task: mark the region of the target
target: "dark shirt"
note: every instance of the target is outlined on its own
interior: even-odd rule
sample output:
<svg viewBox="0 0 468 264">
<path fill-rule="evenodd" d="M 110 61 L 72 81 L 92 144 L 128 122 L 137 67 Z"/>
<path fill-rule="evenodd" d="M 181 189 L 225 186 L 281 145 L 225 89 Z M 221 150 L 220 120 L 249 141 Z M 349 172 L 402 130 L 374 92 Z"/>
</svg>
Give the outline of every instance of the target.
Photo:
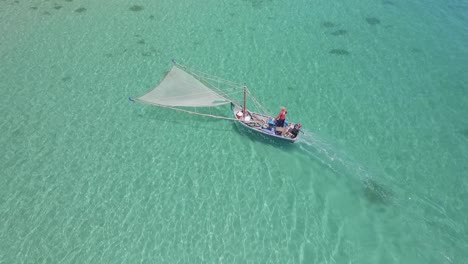
<svg viewBox="0 0 468 264">
<path fill-rule="evenodd" d="M 293 138 L 297 137 L 298 133 L 299 133 L 299 129 L 295 128 L 292 128 L 290 131 L 290 132 L 293 136 Z"/>
</svg>

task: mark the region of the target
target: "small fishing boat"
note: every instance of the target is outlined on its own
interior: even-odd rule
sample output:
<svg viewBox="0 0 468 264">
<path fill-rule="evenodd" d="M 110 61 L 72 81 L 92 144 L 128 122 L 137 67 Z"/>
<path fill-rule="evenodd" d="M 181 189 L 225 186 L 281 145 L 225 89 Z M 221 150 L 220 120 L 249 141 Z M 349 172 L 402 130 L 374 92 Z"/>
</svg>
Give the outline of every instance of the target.
<svg viewBox="0 0 468 264">
<path fill-rule="evenodd" d="M 242 106 L 231 103 L 231 107 L 234 115 L 238 122 L 242 127 L 260 134 L 272 139 L 293 143 L 298 139 L 299 133 L 301 128 L 301 124 L 296 124 L 291 122 L 285 121 L 285 125 L 281 127 L 276 126 L 275 117 L 265 114 L 251 112 L 246 109 L 244 110 Z"/>
<path fill-rule="evenodd" d="M 242 127 L 256 134 L 265 136 L 269 138 L 291 143 L 296 142 L 302 125 L 286 121 L 283 127 L 276 126 L 275 118 L 270 114 L 265 109 L 251 93 L 247 86 L 234 83 L 179 64 L 173 61 L 174 65 L 159 84 L 149 92 L 138 98 L 129 98 L 130 101 L 166 108 L 187 113 L 209 117 L 234 121 Z M 228 104 L 232 105 L 231 106 L 233 117 L 224 116 L 217 114 L 210 113 L 209 108 L 224 106 Z M 243 103 L 240 103 L 234 98 L 243 93 Z M 246 108 L 249 101 L 252 109 Z"/>
</svg>

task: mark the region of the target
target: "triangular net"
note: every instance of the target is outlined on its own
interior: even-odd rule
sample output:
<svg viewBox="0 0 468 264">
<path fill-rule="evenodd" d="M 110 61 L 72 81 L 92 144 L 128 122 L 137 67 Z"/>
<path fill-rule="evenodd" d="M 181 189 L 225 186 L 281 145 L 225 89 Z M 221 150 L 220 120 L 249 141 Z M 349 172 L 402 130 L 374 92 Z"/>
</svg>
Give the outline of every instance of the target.
<svg viewBox="0 0 468 264">
<path fill-rule="evenodd" d="M 163 106 L 176 107 L 212 107 L 227 104 L 231 102 L 229 98 L 222 96 L 208 87 L 191 75 L 174 65 L 161 82 L 152 90 L 146 94 L 136 99 L 138 101 L 145 103 Z"/>
</svg>

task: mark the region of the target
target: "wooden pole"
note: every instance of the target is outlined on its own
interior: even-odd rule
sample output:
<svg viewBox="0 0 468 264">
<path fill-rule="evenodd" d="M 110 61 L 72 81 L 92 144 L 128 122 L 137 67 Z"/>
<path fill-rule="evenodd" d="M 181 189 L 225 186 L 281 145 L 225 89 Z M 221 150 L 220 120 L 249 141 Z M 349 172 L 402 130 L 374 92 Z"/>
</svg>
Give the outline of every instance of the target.
<svg viewBox="0 0 468 264">
<path fill-rule="evenodd" d="M 246 86 L 244 86 L 244 96 L 243 101 L 244 99 L 243 106 L 243 116 L 245 120 L 246 116 Z"/>
</svg>

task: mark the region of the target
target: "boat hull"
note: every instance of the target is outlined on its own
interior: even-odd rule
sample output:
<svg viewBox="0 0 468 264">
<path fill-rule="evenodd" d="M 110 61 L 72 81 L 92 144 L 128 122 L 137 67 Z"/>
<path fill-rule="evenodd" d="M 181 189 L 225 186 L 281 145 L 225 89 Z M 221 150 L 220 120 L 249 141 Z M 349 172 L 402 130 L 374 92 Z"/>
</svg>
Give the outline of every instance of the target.
<svg viewBox="0 0 468 264">
<path fill-rule="evenodd" d="M 281 142 L 293 143 L 297 141 L 298 137 L 291 137 L 286 131 L 294 126 L 294 123 L 288 121 L 288 126 L 283 128 L 277 128 L 273 125 L 272 125 L 274 117 L 262 114 L 246 111 L 251 118 L 244 119 L 244 117 L 240 118 L 237 115 L 237 113 L 242 112 L 242 107 L 238 105 L 231 104 L 231 108 L 233 112 L 234 117 L 237 119 L 236 123 L 241 127 L 248 131 L 261 137 L 267 140 L 273 140 Z"/>
</svg>

